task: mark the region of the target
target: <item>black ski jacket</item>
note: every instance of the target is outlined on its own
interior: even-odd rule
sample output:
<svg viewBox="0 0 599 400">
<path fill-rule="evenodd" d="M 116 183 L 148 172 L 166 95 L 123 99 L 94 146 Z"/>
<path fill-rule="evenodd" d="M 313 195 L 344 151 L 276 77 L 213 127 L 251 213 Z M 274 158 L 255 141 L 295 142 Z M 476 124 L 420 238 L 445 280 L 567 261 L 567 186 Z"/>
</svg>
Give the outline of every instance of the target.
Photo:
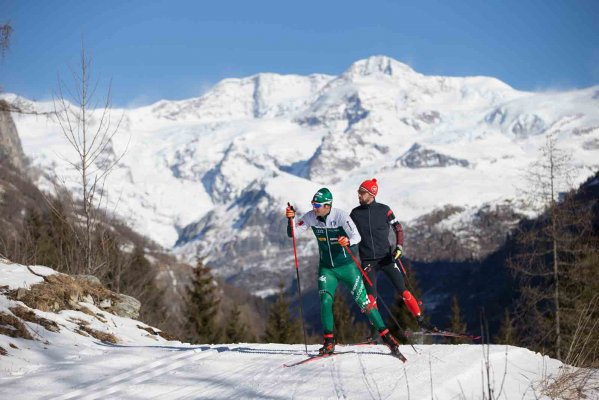
<svg viewBox="0 0 599 400">
<path fill-rule="evenodd" d="M 359 248 L 360 258 L 364 260 L 374 260 L 383 258 L 389 255 L 394 248 L 398 245 L 403 247 L 403 230 L 402 226 L 395 217 L 392 211 L 387 205 L 374 201 L 370 204 L 366 205 L 361 205 L 353 209 L 350 216 L 354 221 L 362 239 L 359 244 Z M 393 228 L 395 238 L 394 243 L 390 240 L 390 229 Z"/>
</svg>

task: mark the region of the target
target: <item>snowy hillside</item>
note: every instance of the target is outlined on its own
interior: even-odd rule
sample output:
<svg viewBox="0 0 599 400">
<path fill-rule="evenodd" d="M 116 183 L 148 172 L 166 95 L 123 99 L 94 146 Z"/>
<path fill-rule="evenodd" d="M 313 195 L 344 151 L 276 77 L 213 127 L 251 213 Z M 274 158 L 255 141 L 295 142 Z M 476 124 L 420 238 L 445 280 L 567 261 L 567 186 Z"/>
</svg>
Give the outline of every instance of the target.
<svg viewBox="0 0 599 400">
<path fill-rule="evenodd" d="M 363 398 L 384 399 L 440 399 L 483 398 L 490 388 L 497 399 L 543 399 L 542 389 L 555 378 L 563 365 L 558 361 L 521 348 L 500 346 L 489 346 L 490 381 L 486 375 L 483 347 L 479 345 L 416 345 L 416 353 L 409 345 L 400 347 L 409 360 L 404 364 L 390 355 L 385 346 L 338 346 L 338 356 L 291 367 L 283 367 L 306 358 L 303 345 L 263 344 L 247 344 L 191 345 L 164 339 L 152 328 L 138 321 L 116 316 L 88 302 L 78 303 L 88 311 L 63 310 L 56 313 L 30 308 L 20 301 L 8 299 L 8 291 L 17 289 L 24 292 L 44 279 L 31 273 L 26 267 L 1 260 L 0 265 L 0 314 L 3 318 L 0 333 L 0 397 L 13 400 L 39 398 L 74 399 L 117 398 L 130 399 L 265 399 Z M 47 276 L 55 273 L 50 268 L 32 265 L 33 272 Z M 106 342 L 96 338 L 98 332 L 109 334 L 112 339 Z M 13 321 L 18 314 L 22 317 L 23 328 Z M 319 346 L 309 345 L 309 353 L 314 354 Z M 23 331 L 29 332 L 31 339 L 23 338 Z"/>
<path fill-rule="evenodd" d="M 190 260 L 198 253 L 223 278 L 261 294 L 268 294 L 281 279 L 290 283 L 292 259 L 289 242 L 284 236 L 283 208 L 289 200 L 302 212 L 308 211 L 311 194 L 326 184 L 335 195 L 335 205 L 348 210 L 357 205 L 356 188 L 362 180 L 376 177 L 380 183 L 379 201 L 389 204 L 404 224 L 450 204 L 461 209 L 451 220 L 463 226 L 480 209 L 504 206 L 507 200 L 518 209 L 524 173 L 548 134 L 556 133 L 561 147 L 572 153 L 579 169 L 574 184 L 579 183 L 599 168 L 599 87 L 565 92 L 522 93 L 493 78 L 426 76 L 393 59 L 379 56 L 357 61 L 339 76 L 315 75 L 305 76 L 261 74 L 243 79 L 226 79 L 200 97 L 181 101 L 162 101 L 142 108 L 112 111 L 115 116 L 124 115 L 120 134 L 111 145 L 115 154 L 128 149 L 117 171 L 112 174 L 106 186 L 111 208 L 130 222 L 133 228 Z M 43 117 L 15 116 L 25 153 L 51 176 L 61 177 L 76 192 L 75 174 L 64 160 L 73 155 L 54 120 Z M 304 260 L 315 253 L 315 245 L 307 236 L 298 242 Z M 466 237 L 473 254 L 481 246 L 475 237 Z M 51 109 L 51 103 L 35 103 L 37 109 Z M 410 251 L 408 237 L 407 256 L 421 256 Z"/>
</svg>

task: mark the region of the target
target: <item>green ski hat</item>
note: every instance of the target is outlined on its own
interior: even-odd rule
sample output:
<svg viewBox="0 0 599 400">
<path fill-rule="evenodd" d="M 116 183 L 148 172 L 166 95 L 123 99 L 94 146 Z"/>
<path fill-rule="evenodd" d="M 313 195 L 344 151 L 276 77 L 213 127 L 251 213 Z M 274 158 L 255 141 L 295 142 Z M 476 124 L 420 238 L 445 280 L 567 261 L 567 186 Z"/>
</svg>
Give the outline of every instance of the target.
<svg viewBox="0 0 599 400">
<path fill-rule="evenodd" d="M 331 204 L 333 200 L 333 198 L 332 194 L 328 188 L 321 188 L 315 193 L 313 197 L 312 202 L 317 203 L 322 203 L 320 204 L 326 203 Z"/>
</svg>

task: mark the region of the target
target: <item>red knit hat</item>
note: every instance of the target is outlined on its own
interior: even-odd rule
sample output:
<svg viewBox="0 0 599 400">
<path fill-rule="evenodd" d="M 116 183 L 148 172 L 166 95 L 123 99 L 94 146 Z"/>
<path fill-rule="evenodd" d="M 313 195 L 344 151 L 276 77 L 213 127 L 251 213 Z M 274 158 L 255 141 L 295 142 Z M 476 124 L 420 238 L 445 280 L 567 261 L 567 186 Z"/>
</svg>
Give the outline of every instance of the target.
<svg viewBox="0 0 599 400">
<path fill-rule="evenodd" d="M 374 177 L 370 180 L 365 180 L 365 181 L 361 183 L 360 188 L 365 190 L 369 192 L 371 195 L 376 196 L 378 192 L 378 186 L 377 181 Z"/>
</svg>

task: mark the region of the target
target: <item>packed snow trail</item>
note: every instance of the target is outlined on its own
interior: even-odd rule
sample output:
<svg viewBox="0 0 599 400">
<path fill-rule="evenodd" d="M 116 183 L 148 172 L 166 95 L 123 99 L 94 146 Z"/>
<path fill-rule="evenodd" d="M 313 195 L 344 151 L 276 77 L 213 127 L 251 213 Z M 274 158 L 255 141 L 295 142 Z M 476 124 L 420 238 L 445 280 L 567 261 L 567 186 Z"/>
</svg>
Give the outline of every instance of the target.
<svg viewBox="0 0 599 400">
<path fill-rule="evenodd" d="M 482 383 L 482 350 L 480 345 L 418 345 L 418 355 L 408 346 L 401 346 L 409 360 L 404 364 L 390 355 L 386 346 L 342 346 L 344 354 L 289 368 L 282 367 L 286 363 L 293 363 L 306 357 L 303 345 L 255 344 L 196 346 L 189 345 L 123 346 L 96 342 L 83 348 L 72 347 L 59 356 L 56 352 L 34 371 L 20 375 L 7 373 L 7 358 L 2 358 L 2 376 L 0 397 L 13 399 L 49 398 L 68 399 L 124 398 L 135 399 L 199 399 L 265 398 L 270 399 L 395 399 L 399 398 L 431 399 L 431 386 L 436 398 L 478 398 L 486 387 Z M 543 378 L 544 374 L 557 373 L 560 362 L 520 348 L 491 345 L 490 355 L 493 389 L 498 393 L 507 367 L 501 398 L 535 399 L 533 384 Z M 319 346 L 311 345 L 308 352 L 315 354 Z"/>
<path fill-rule="evenodd" d="M 431 345 L 399 346 L 408 361 L 404 363 L 392 356 L 385 345 L 337 345 L 340 354 L 289 368 L 283 367 L 307 359 L 303 344 L 247 344 L 191 345 L 162 338 L 142 322 L 112 314 L 89 303 L 79 302 L 89 311 L 62 310 L 56 313 L 30 309 L 37 317 L 52 321 L 61 329 L 57 332 L 48 330 L 35 322 L 22 321 L 35 340 L 0 334 L 0 399 L 156 399 L 432 399 L 479 399 L 488 388 L 483 382 L 484 370 L 483 346 L 470 344 L 458 345 Z M 540 383 L 543 379 L 556 377 L 563 363 L 519 347 L 494 345 L 489 347 L 490 380 L 495 399 L 540 399 Z M 15 306 L 26 307 L 22 302 L 8 299 L 6 289 L 27 288 L 44 280 L 39 274 L 48 275 L 56 273 L 48 267 L 35 266 L 36 276 L 23 266 L 0 260 L 0 295 L 0 312 L 9 315 Z M 79 331 L 82 323 L 96 331 L 113 334 L 118 340 L 118 344 L 103 343 Z M 309 354 L 316 354 L 320 345 L 308 345 Z M 596 389 L 588 398 L 599 398 Z"/>
</svg>

